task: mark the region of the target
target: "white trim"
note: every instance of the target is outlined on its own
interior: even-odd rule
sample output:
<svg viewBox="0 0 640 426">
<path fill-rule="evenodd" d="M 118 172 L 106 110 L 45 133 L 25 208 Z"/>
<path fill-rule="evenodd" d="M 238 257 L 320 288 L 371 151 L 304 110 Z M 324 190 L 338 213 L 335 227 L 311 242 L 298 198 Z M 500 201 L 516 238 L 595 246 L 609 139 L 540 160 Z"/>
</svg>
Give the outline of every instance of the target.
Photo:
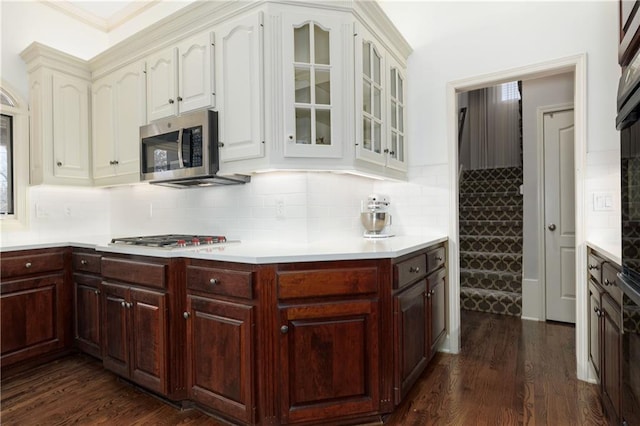
<svg viewBox="0 0 640 426">
<path fill-rule="evenodd" d="M 546 321 L 546 245 L 545 241 L 546 237 L 545 208 L 545 174 L 544 151 L 544 115 L 548 113 L 552 113 L 575 109 L 573 102 L 563 104 L 544 106 L 536 108 L 536 149 L 538 158 L 537 161 L 537 196 L 538 218 L 537 230 L 538 268 L 538 285 L 540 290 L 539 295 L 540 299 L 538 302 L 539 309 L 538 316 L 540 321 Z"/>
<path fill-rule="evenodd" d="M 576 278 L 576 354 L 578 379 L 584 380 L 588 379 L 588 348 L 586 298 L 586 280 L 585 203 L 584 175 L 586 166 L 587 135 L 586 130 L 587 57 L 585 53 L 576 55 L 460 80 L 447 83 L 447 134 L 449 149 L 450 204 L 451 220 L 449 226 L 449 250 L 450 316 L 449 321 L 450 352 L 457 353 L 460 347 L 460 312 L 459 301 L 460 293 L 459 278 L 458 187 L 457 100 L 457 93 L 498 84 L 507 81 L 532 79 L 574 71 L 575 81 L 574 102 L 576 191 L 576 266 L 578 274 Z"/>
<path fill-rule="evenodd" d="M 3 232 L 7 231 L 24 230 L 28 228 L 29 223 L 28 198 L 29 172 L 30 168 L 29 157 L 29 114 L 27 102 L 19 96 L 17 91 L 9 84 L 4 80 L 0 80 L 0 86 L 5 93 L 8 94 L 15 103 L 14 107 L 0 104 L 0 112 L 13 116 L 13 180 L 14 214 L 0 217 L 0 227 Z"/>
<path fill-rule="evenodd" d="M 86 24 L 94 28 L 107 33 L 129 21 L 140 14 L 144 11 L 159 3 L 162 0 L 155 0 L 135 1 L 128 4 L 108 17 L 103 17 L 84 8 L 76 5 L 68 1 L 58 0 L 40 0 L 40 2 L 55 9 L 76 20 Z"/>
</svg>

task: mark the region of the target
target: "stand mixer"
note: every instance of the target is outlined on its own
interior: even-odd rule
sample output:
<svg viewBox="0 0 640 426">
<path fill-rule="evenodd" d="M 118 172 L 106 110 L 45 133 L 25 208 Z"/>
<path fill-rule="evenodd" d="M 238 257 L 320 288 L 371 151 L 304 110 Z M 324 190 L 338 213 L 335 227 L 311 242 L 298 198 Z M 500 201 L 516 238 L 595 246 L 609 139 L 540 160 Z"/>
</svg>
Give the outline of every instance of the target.
<svg viewBox="0 0 640 426">
<path fill-rule="evenodd" d="M 390 203 L 388 195 L 370 194 L 367 199 L 366 205 L 363 203 L 360 216 L 361 222 L 365 229 L 364 236 L 366 238 L 387 238 L 394 235 L 383 232 L 386 226 L 391 225 L 391 216 L 387 210 Z"/>
</svg>

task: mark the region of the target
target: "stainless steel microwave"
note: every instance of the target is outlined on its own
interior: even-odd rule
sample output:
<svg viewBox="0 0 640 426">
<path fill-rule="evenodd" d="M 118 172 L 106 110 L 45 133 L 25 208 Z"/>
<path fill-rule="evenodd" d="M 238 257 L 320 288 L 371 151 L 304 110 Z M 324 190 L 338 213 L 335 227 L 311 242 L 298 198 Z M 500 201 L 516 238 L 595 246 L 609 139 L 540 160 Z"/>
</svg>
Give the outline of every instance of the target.
<svg viewBox="0 0 640 426">
<path fill-rule="evenodd" d="M 249 177 L 236 175 L 228 176 L 218 176 L 219 167 L 218 144 L 218 129 L 217 112 L 205 109 L 156 121 L 140 128 L 141 156 L 141 180 L 156 184 L 178 187 L 221 185 L 244 183 L 249 181 Z"/>
</svg>

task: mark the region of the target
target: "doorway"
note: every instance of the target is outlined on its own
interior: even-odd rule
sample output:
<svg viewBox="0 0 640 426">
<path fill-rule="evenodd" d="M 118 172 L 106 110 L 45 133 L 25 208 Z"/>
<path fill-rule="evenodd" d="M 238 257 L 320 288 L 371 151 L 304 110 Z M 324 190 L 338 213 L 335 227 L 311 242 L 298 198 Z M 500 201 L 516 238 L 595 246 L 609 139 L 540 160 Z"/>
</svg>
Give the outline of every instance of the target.
<svg viewBox="0 0 640 426">
<path fill-rule="evenodd" d="M 459 237 L 458 146 L 457 141 L 458 117 L 457 95 L 462 92 L 510 81 L 519 80 L 528 80 L 570 72 L 574 75 L 574 87 L 575 147 L 574 151 L 575 171 L 575 200 L 581 200 L 584 196 L 584 171 L 586 160 L 586 55 L 583 54 L 519 68 L 450 82 L 447 86 L 449 167 L 450 199 L 452 218 L 450 222 L 449 267 L 450 296 L 449 301 L 450 310 L 448 343 L 450 352 L 457 353 L 460 349 L 460 263 L 459 256 L 460 244 Z M 583 284 L 586 280 L 586 274 L 582 272 L 586 267 L 586 251 L 584 226 L 585 208 L 583 203 L 575 203 L 575 267 L 577 284 L 576 291 L 576 354 L 579 378 L 588 379 L 588 369 L 586 291 Z M 534 300 L 543 311 L 545 305 L 537 261 L 535 268 L 539 279 L 523 282 L 523 300 Z M 538 256 L 545 251 L 537 241 L 537 251 L 532 257 Z M 530 185 L 542 185 L 538 176 L 529 182 Z M 545 316 L 527 317 L 523 311 L 523 318 L 545 320 Z M 525 256 L 523 268 L 527 270 L 527 256 Z M 529 210 L 525 208 L 525 216 Z M 538 219 L 534 222 L 539 226 Z M 533 211 L 538 215 L 537 209 Z"/>
</svg>

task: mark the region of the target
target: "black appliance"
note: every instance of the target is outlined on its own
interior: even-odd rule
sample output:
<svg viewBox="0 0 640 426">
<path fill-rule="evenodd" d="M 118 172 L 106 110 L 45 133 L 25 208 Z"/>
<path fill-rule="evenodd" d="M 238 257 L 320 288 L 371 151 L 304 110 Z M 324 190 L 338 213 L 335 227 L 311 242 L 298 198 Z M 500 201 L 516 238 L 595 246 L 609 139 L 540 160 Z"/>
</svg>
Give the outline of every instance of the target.
<svg viewBox="0 0 640 426">
<path fill-rule="evenodd" d="M 623 69 L 618 91 L 618 115 L 616 119 L 616 126 L 621 136 L 620 155 L 621 177 L 621 201 L 622 271 L 619 275 L 619 285 L 624 293 L 623 303 L 622 366 L 621 376 L 622 380 L 622 422 L 626 425 L 640 425 L 640 56 L 637 54 L 628 66 Z"/>
<path fill-rule="evenodd" d="M 156 121 L 140 128 L 141 158 L 141 180 L 147 180 L 154 184 L 176 187 L 187 187 L 240 184 L 250 182 L 250 177 L 242 175 L 218 175 L 219 167 L 218 127 L 217 112 L 209 110 L 201 110 Z"/>
</svg>

